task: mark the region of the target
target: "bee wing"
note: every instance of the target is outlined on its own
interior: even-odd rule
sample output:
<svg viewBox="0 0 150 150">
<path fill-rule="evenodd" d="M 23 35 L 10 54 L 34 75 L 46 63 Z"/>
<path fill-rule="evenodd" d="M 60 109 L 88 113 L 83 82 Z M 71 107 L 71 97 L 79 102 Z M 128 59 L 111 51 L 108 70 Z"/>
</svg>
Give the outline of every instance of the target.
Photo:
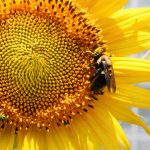
<svg viewBox="0 0 150 150">
<path fill-rule="evenodd" d="M 109 93 L 110 91 L 111 83 L 110 80 L 111 82 L 111 78 L 108 68 L 109 68 L 106 61 L 102 61 L 104 69 L 104 73 L 106 81 L 106 83 Z"/>
<path fill-rule="evenodd" d="M 115 93 L 116 89 L 116 84 L 115 77 L 114 73 L 113 66 L 111 66 L 111 87 L 114 93 Z"/>
<path fill-rule="evenodd" d="M 106 84 L 109 92 L 110 92 L 112 88 L 113 92 L 117 91 L 116 90 L 116 85 L 115 78 L 114 74 L 113 67 L 108 65 L 106 61 L 102 61 L 104 69 L 105 78 L 106 80 Z"/>
</svg>

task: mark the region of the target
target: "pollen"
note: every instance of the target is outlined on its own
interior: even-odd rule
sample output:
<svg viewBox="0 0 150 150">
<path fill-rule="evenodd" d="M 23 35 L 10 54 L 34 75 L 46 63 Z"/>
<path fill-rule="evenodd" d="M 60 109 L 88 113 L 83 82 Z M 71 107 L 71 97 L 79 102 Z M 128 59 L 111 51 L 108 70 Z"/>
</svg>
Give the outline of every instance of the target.
<svg viewBox="0 0 150 150">
<path fill-rule="evenodd" d="M 47 0 L 25 1 L 14 0 L 10 1 L 4 1 L 0 3 L 0 85 L 0 114 L 6 118 L 2 123 L 7 124 L 13 124 L 16 129 L 27 128 L 33 125 L 35 125 L 40 128 L 49 129 L 51 125 L 55 124 L 58 125 L 68 125 L 69 123 L 75 115 L 80 114 L 87 111 L 87 107 L 93 108 L 93 101 L 89 87 L 90 84 L 89 77 L 93 70 L 89 66 L 93 60 L 92 55 L 97 49 L 102 53 L 107 51 L 106 45 L 101 34 L 101 30 L 99 30 L 89 18 L 85 10 L 81 9 L 79 5 L 75 4 L 69 0 Z"/>
</svg>

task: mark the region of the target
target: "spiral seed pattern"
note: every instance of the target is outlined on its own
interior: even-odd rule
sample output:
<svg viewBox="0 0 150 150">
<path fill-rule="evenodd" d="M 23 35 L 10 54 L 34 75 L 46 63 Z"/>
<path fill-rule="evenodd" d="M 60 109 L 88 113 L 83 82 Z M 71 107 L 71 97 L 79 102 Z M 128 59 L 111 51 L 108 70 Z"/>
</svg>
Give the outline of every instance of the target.
<svg viewBox="0 0 150 150">
<path fill-rule="evenodd" d="M 52 7 L 47 10 L 43 9 L 43 3 L 37 3 L 36 9 L 29 3 L 24 5 L 15 3 L 10 6 L 5 6 L 3 12 L 9 11 L 6 15 L 1 15 L 0 24 L 0 88 L 1 114 L 5 114 L 7 119 L 7 123 L 14 124 L 18 128 L 25 126 L 27 127 L 34 123 L 39 127 L 45 127 L 48 129 L 51 124 L 68 124 L 74 114 L 79 114 L 82 110 L 86 111 L 86 107 L 90 104 L 91 98 L 89 97 L 90 91 L 88 91 L 88 84 L 89 86 L 88 76 L 92 72 L 88 66 L 92 61 L 91 53 L 99 46 L 104 50 L 105 48 L 104 42 L 100 40 L 98 30 L 93 26 L 86 24 L 85 18 L 84 18 L 82 13 L 78 13 L 74 14 L 74 10 L 71 2 L 67 1 L 65 2 L 61 1 L 50 4 L 50 0 L 47 5 Z M 70 18 L 74 18 L 74 24 L 72 24 L 68 27 L 65 22 L 67 17 L 62 20 L 60 16 L 65 15 L 71 15 Z M 55 8 L 61 9 L 61 13 L 55 13 Z M 78 24 L 81 26 L 74 30 L 73 27 Z M 89 38 L 82 37 L 87 34 Z M 85 24 L 81 24 L 82 21 L 85 22 Z M 69 11 L 64 13 L 64 10 Z M 48 10 L 52 12 L 47 13 Z"/>
</svg>

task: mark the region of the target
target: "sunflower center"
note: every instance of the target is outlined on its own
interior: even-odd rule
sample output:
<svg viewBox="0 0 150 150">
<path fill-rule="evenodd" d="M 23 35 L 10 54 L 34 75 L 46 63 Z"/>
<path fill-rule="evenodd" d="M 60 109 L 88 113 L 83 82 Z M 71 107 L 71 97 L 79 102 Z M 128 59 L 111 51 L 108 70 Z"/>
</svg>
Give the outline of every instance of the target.
<svg viewBox="0 0 150 150">
<path fill-rule="evenodd" d="M 0 88 L 1 114 L 6 116 L 8 123 L 12 123 L 17 126 L 18 122 L 20 126 L 25 125 L 27 126 L 31 124 L 36 124 L 39 126 L 48 126 L 54 123 L 61 124 L 61 123 L 65 124 L 74 115 L 85 109 L 86 106 L 90 105 L 91 99 L 88 97 L 90 93 L 88 89 L 89 82 L 88 81 L 88 76 L 93 71 L 88 67 L 92 60 L 90 53 L 101 44 L 102 46 L 104 43 L 98 40 L 97 32 L 96 28 L 86 24 L 81 25 L 75 30 L 68 30 L 76 25 L 72 24 L 68 29 L 64 21 L 65 19 L 63 16 L 63 26 L 60 20 L 60 15 L 58 16 L 53 12 L 54 16 L 50 16 L 45 13 L 41 15 L 39 12 L 39 6 L 33 13 L 33 9 L 25 11 L 23 6 L 23 10 L 15 8 L 15 12 L 11 10 L 6 16 L 1 16 L 0 23 L 0 55 L 1 53 L 0 62 Z M 79 19 L 76 24 L 80 24 L 80 20 L 85 19 L 80 16 L 78 12 Z M 71 11 L 70 5 L 65 3 L 65 6 L 69 5 L 67 10 Z M 81 38 L 86 35 L 90 38 Z M 72 19 L 73 17 L 75 14 L 72 14 Z"/>
</svg>

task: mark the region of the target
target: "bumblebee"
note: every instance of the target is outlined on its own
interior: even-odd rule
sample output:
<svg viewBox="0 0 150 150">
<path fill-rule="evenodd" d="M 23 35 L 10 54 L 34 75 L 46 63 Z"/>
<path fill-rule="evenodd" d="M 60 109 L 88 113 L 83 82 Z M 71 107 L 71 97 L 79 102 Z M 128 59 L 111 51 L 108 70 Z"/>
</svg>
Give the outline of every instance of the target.
<svg viewBox="0 0 150 150">
<path fill-rule="evenodd" d="M 95 71 L 91 76 L 90 79 L 91 84 L 90 89 L 92 91 L 95 93 L 103 92 L 102 91 L 102 90 L 106 85 L 107 87 L 109 92 L 113 91 L 114 93 L 116 90 L 116 85 L 114 72 L 111 60 L 110 59 L 107 55 L 98 53 L 97 53 L 93 55 L 94 61 L 94 63 L 90 66 L 95 67 L 96 70 Z"/>
</svg>

